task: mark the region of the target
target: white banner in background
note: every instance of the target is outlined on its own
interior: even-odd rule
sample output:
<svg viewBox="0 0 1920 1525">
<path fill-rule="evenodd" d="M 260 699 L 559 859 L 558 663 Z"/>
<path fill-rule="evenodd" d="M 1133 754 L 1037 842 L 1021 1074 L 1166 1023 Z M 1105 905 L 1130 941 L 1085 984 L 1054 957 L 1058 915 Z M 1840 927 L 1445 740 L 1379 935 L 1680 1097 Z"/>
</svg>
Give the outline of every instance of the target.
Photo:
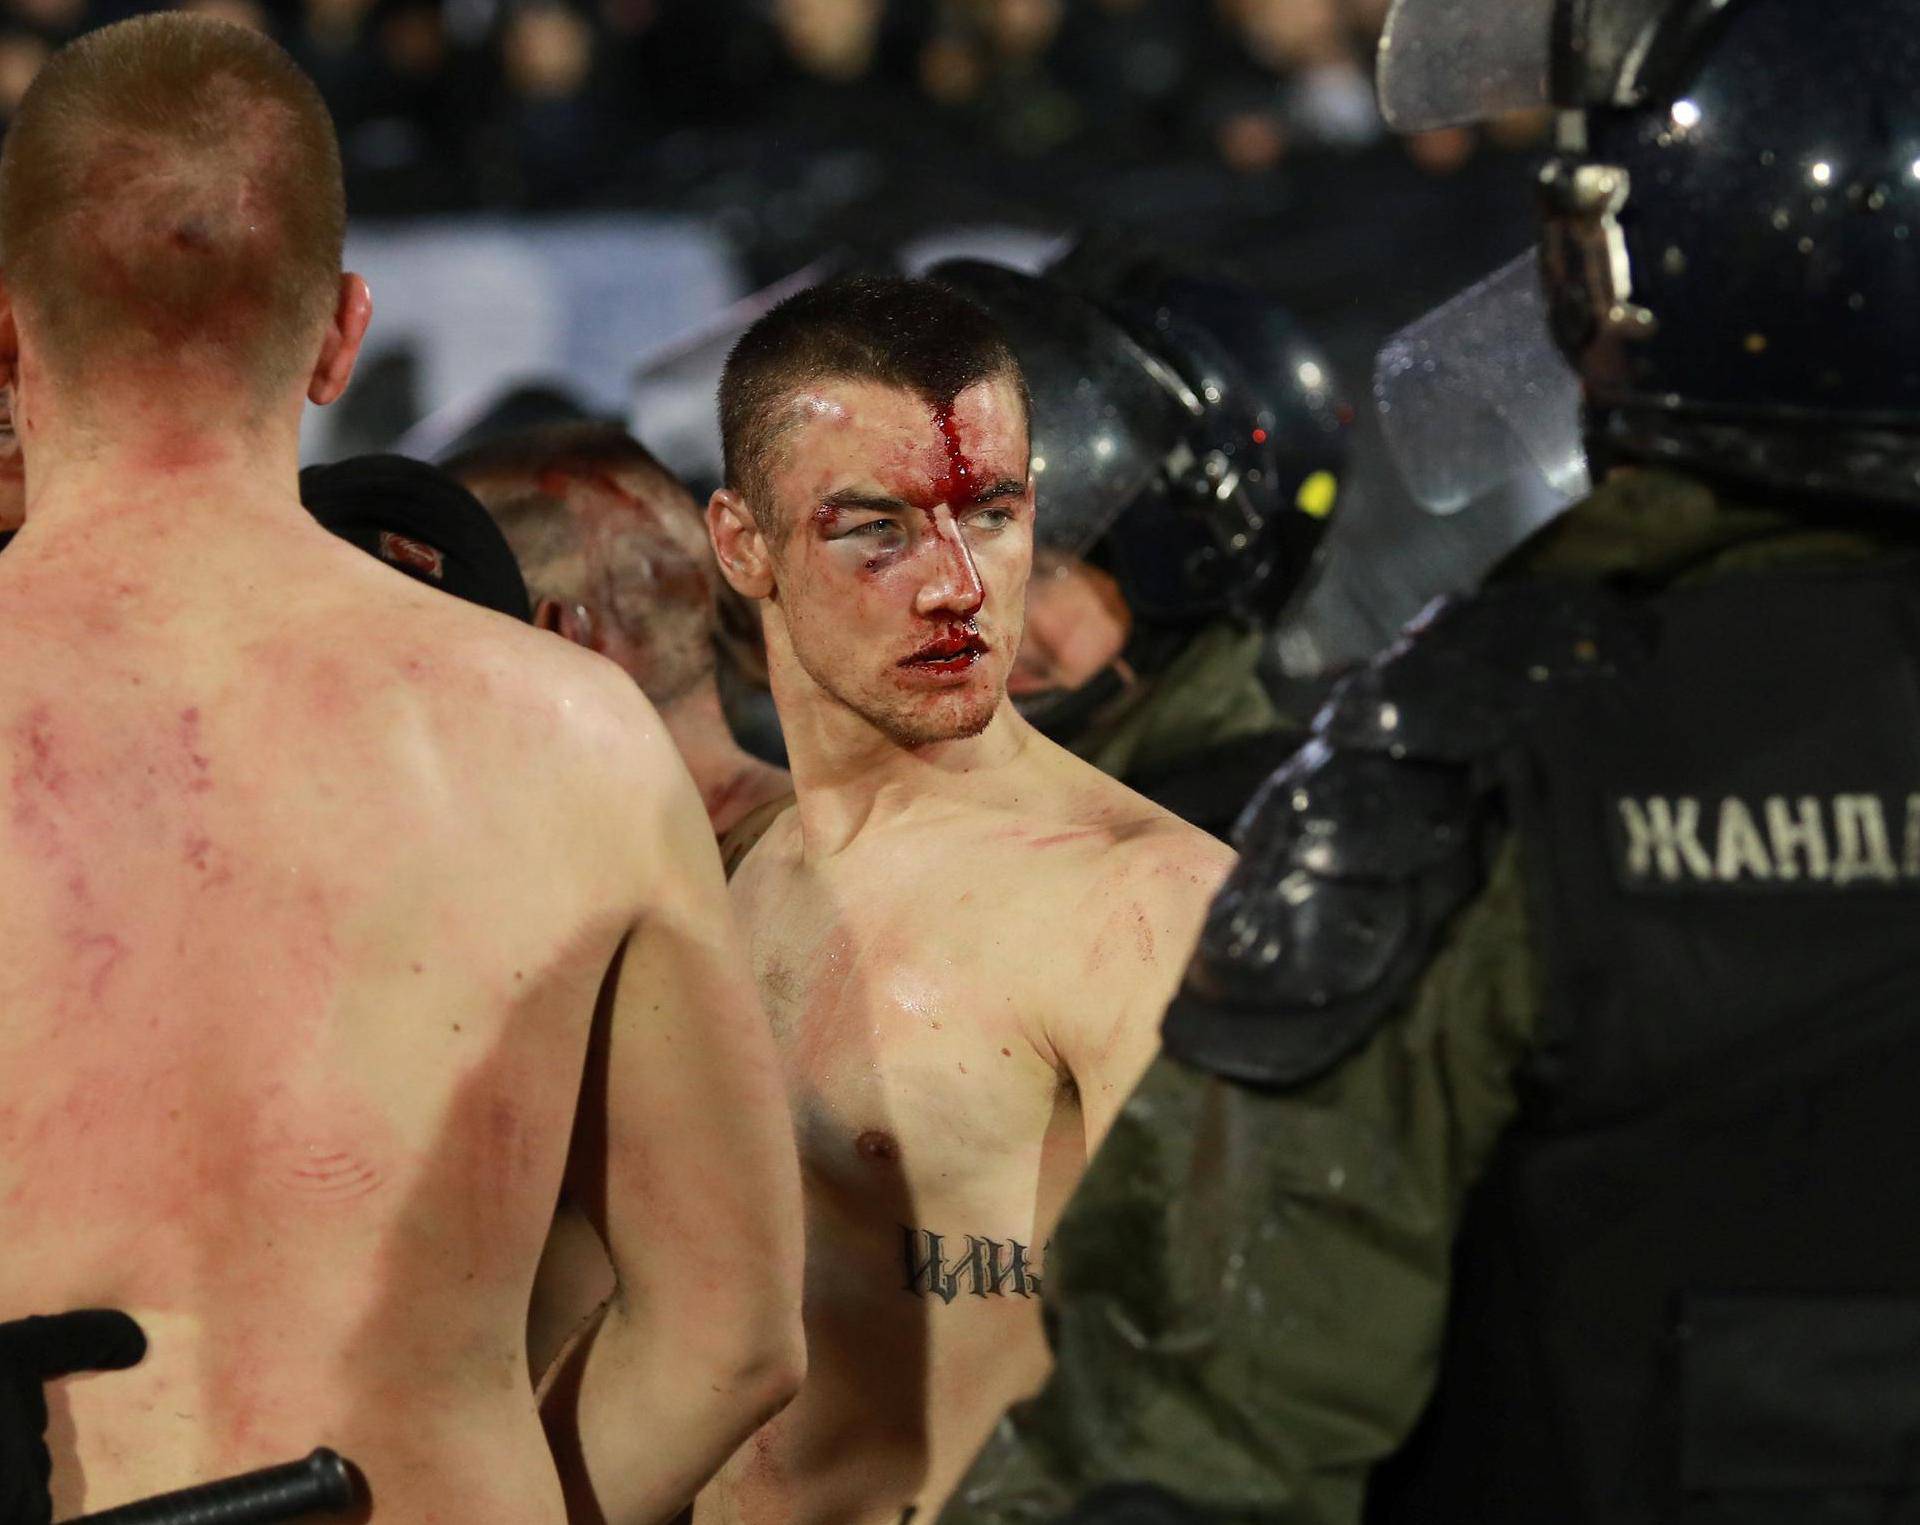
<svg viewBox="0 0 1920 1525">
<path fill-rule="evenodd" d="M 594 410 L 618 417 L 626 412 L 635 361 L 701 325 L 743 295 L 746 287 L 731 247 L 715 227 L 695 219 L 625 214 L 532 220 L 456 219 L 356 226 L 347 241 L 346 266 L 368 278 L 374 295 L 374 321 L 361 357 L 362 374 L 373 374 L 387 361 L 404 356 L 411 372 L 413 416 L 392 419 L 393 439 L 424 416 L 484 404 L 488 398 L 520 380 L 545 380 L 563 383 Z M 352 416 L 349 399 L 331 409 L 309 410 L 302 442 L 305 460 L 330 460 L 359 442 L 339 440 L 339 418 Z"/>
</svg>

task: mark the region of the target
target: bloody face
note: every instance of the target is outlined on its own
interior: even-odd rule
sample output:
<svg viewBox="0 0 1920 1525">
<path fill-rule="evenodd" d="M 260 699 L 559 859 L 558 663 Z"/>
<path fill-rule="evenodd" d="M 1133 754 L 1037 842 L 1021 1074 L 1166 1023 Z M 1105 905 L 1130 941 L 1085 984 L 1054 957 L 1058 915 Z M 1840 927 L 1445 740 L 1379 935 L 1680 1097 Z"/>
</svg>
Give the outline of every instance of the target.
<svg viewBox="0 0 1920 1525">
<path fill-rule="evenodd" d="M 918 746 L 975 735 L 986 727 L 1004 700 L 1008 672 L 1020 644 L 1026 583 L 1031 568 L 1033 508 L 1026 418 L 1017 385 L 1010 376 L 975 384 L 941 408 L 910 391 L 862 381 L 827 381 L 801 392 L 765 480 L 776 531 L 771 535 L 776 601 L 796 660 L 814 684 L 901 746 Z"/>
</svg>

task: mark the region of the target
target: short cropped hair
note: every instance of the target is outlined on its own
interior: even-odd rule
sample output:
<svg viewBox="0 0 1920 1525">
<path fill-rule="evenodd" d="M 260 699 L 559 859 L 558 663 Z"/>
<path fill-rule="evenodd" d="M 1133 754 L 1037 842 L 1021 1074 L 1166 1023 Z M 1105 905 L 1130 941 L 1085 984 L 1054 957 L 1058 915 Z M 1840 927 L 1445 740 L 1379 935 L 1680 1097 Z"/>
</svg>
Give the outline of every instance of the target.
<svg viewBox="0 0 1920 1525">
<path fill-rule="evenodd" d="M 585 418 L 531 426 L 483 440 L 440 462 L 443 469 L 464 481 L 536 477 L 554 471 L 576 474 L 591 472 L 634 472 L 664 479 L 684 494 L 687 490 L 650 450 L 618 423 Z"/>
<path fill-rule="evenodd" d="M 85 35 L 56 52 L 29 88 L 0 149 L 0 266 L 54 373 L 74 380 L 117 362 L 146 358 L 215 361 L 263 397 L 291 382 L 317 358 L 319 333 L 336 304 L 346 213 L 340 158 L 332 122 L 315 86 L 279 46 L 245 27 L 179 13 L 145 15 Z"/>
<path fill-rule="evenodd" d="M 564 502 L 567 480 L 629 472 L 649 479 L 648 494 L 697 519 L 700 511 L 687 488 L 645 446 L 617 423 L 588 420 L 537 426 L 485 440 L 443 462 L 441 467 L 477 494 L 507 536 L 534 597 L 573 602 L 585 595 L 584 532 Z"/>
<path fill-rule="evenodd" d="M 717 575 L 712 568 L 699 506 L 683 482 L 619 424 L 587 421 L 538 426 L 482 442 L 444 462 L 442 467 L 477 495 L 509 541 L 534 601 L 591 602 L 603 611 L 644 656 L 646 670 L 636 675 L 655 704 L 667 704 L 713 673 Z M 642 478 L 641 493 L 659 524 L 650 527 L 643 517 L 617 520 L 613 533 L 591 537 L 565 500 L 570 482 L 623 475 Z M 684 515 L 684 530 L 696 553 L 662 532 L 672 515 Z"/>
<path fill-rule="evenodd" d="M 775 539 L 781 534 L 768 499 L 768 476 L 783 434 L 794 422 L 784 405 L 801 389 L 830 379 L 868 381 L 914 392 L 934 408 L 948 407 L 958 395 L 980 382 L 1009 376 L 1019 389 L 1023 409 L 1031 411 L 1026 384 L 1012 349 L 992 317 L 974 301 L 934 281 L 893 277 L 847 277 L 804 290 L 773 308 L 742 336 L 727 361 L 720 388 L 719 405 L 726 483 L 745 498 L 762 532 Z"/>
</svg>

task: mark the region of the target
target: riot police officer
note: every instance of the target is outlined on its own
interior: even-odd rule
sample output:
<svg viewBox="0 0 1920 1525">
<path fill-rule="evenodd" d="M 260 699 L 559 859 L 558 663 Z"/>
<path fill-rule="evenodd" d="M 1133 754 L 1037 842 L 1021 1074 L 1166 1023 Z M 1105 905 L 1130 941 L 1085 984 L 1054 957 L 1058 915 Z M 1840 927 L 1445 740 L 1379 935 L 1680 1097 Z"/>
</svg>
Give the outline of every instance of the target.
<svg viewBox="0 0 1920 1525">
<path fill-rule="evenodd" d="M 945 1520 L 1254 1518 L 1293 1521 L 1654 1522 L 1900 1519 L 1920 1508 L 1920 1234 L 1914 1226 L 1920 1043 L 1920 322 L 1920 38 L 1910 0 L 1397 0 L 1383 48 L 1382 101 L 1399 127 L 1434 127 L 1553 95 L 1560 148 L 1543 173 L 1543 274 L 1557 338 L 1582 373 L 1595 492 L 1514 554 L 1479 596 L 1440 607 L 1328 701 L 1309 745 L 1267 784 L 1165 1030 L 1165 1053 L 1115 1128 L 1054 1241 L 1048 1285 L 1059 1367 L 1046 1393 L 1003 1423 Z"/>
<path fill-rule="evenodd" d="M 1224 837 L 1255 788 L 1302 740 L 1302 724 L 1277 704 L 1262 671 L 1276 621 L 1307 584 L 1342 487 L 1350 414 L 1326 357 L 1282 310 L 1242 284 L 1108 249 L 1084 249 L 1041 277 L 978 261 L 951 261 L 928 272 L 991 310 L 1016 350 L 1033 395 L 1033 466 L 1040 505 L 1025 643 L 1009 684 L 1022 713 L 1053 739 L 1193 823 Z"/>
</svg>

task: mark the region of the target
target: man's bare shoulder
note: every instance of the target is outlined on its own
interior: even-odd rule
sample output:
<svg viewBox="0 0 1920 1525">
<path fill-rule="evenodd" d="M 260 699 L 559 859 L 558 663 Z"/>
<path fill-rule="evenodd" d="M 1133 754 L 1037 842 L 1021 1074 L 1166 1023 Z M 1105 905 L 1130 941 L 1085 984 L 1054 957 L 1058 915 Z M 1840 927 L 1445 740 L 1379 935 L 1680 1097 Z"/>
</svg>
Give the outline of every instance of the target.
<svg viewBox="0 0 1920 1525">
<path fill-rule="evenodd" d="M 1024 891 L 1046 907 L 1047 922 L 1083 956 L 1056 961 L 1055 967 L 1071 966 L 1073 980 L 1097 986 L 1112 982 L 1147 989 L 1179 977 L 1207 910 L 1236 859 L 1229 847 L 1060 748 L 1044 758 L 1046 783 L 1016 804 L 1014 822 L 997 834 L 1022 853 Z"/>
<path fill-rule="evenodd" d="M 1019 818 L 1012 832 L 1036 848 L 1053 850 L 1057 857 L 1082 860 L 1105 876 L 1116 872 L 1157 877 L 1176 887 L 1184 883 L 1209 897 L 1236 860 L 1233 851 L 1225 844 L 1055 744 L 1036 737 L 1035 745 L 1046 749 L 1037 760 L 1041 786 L 1014 807 Z"/>
<path fill-rule="evenodd" d="M 442 756 L 453 759 L 465 786 L 543 823 L 555 851 L 604 865 L 606 893 L 622 896 L 646 890 L 661 862 L 677 856 L 675 819 L 689 810 L 704 820 L 697 795 L 662 720 L 644 694 L 616 664 L 555 634 L 412 583 L 364 557 L 368 582 L 359 582 L 360 566 L 340 568 L 342 583 L 363 596 L 343 601 L 338 587 L 304 619 L 290 622 L 272 638 L 288 662 L 301 666 L 339 661 L 346 669 L 319 672 L 321 691 L 350 682 L 427 734 Z M 340 657 L 326 657 L 328 627 L 350 629 L 351 641 L 331 640 Z"/>
<path fill-rule="evenodd" d="M 1233 851 L 1217 839 L 1126 789 L 1135 805 L 1130 824 L 1104 855 L 1093 905 L 1104 908 L 1121 901 L 1131 904 L 1170 935 L 1159 944 L 1160 957 L 1148 961 L 1159 964 L 1171 957 L 1182 969 L 1202 919 L 1237 858 Z"/>
<path fill-rule="evenodd" d="M 1039 1001 L 1038 1025 L 1052 1051 L 1062 1056 L 1097 1134 L 1151 1057 L 1162 1015 L 1187 966 L 1209 906 L 1235 860 L 1228 846 L 1056 747 L 1037 753 L 1033 794 L 1011 801 L 1024 865 L 1001 873 L 1000 881 L 1019 885 L 1017 915 L 1039 932 L 1019 962 Z"/>
<path fill-rule="evenodd" d="M 384 632 L 401 661 L 400 677 L 430 688 L 442 680 L 457 692 L 477 688 L 495 698 L 504 709 L 557 723 L 548 734 L 558 756 L 575 755 L 598 766 L 620 768 L 623 763 L 648 769 L 666 756 L 677 756 L 658 714 L 635 683 L 612 662 L 556 635 L 494 611 L 451 599 L 422 588 L 394 601 L 384 614 Z"/>
</svg>

